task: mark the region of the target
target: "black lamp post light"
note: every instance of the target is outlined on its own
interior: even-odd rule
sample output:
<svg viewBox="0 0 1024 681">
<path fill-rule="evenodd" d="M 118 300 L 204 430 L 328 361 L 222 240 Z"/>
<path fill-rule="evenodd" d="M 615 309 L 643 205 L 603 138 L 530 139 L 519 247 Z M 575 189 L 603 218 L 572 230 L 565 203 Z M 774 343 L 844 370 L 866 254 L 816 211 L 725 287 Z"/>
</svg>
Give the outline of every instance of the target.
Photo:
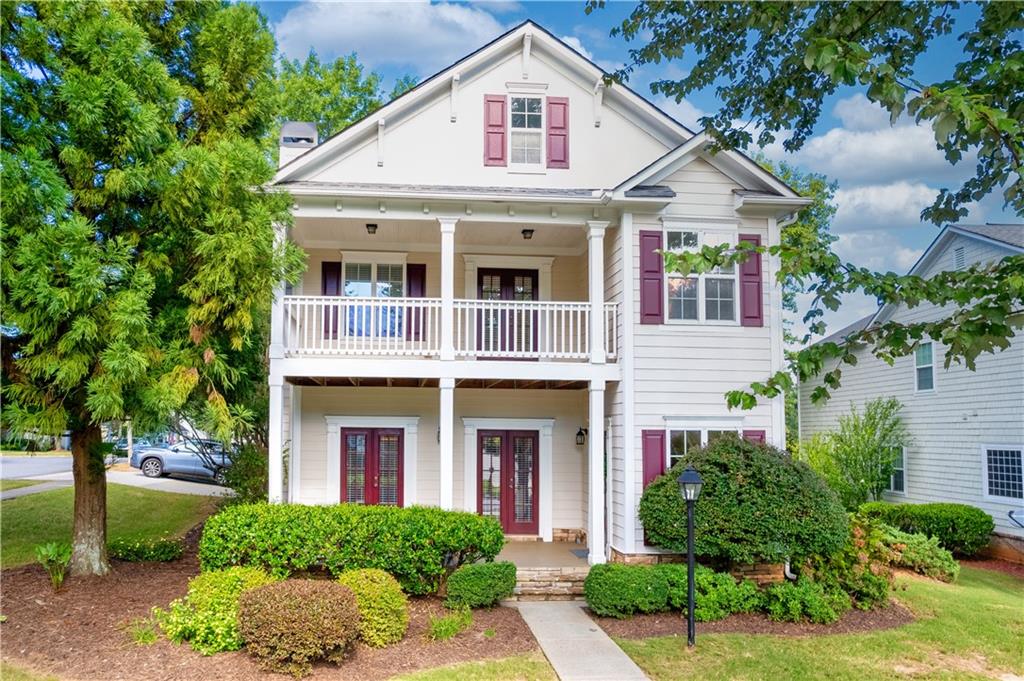
<svg viewBox="0 0 1024 681">
<path fill-rule="evenodd" d="M 682 496 L 686 502 L 687 508 L 687 524 L 688 594 L 688 613 L 687 624 L 688 646 L 692 647 L 695 643 L 695 586 L 694 515 L 694 505 L 700 495 L 703 483 L 701 476 L 692 466 L 687 466 L 677 480 Z"/>
</svg>

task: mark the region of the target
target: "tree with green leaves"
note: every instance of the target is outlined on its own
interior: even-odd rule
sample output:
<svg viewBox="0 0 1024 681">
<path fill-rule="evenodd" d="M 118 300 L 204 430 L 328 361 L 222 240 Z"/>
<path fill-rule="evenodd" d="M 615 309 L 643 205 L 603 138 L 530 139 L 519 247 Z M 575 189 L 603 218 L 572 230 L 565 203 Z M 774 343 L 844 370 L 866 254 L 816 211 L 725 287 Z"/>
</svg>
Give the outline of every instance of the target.
<svg viewBox="0 0 1024 681">
<path fill-rule="evenodd" d="M 100 422 L 131 417 L 140 431 L 157 425 L 198 395 L 217 436 L 230 437 L 232 407 L 226 397 L 238 374 L 232 356 L 259 341 L 255 321 L 278 280 L 295 280 L 302 266 L 302 254 L 274 234 L 290 222 L 288 196 L 256 190 L 273 176 L 270 131 L 275 121 L 274 41 L 262 16 L 251 5 L 152 1 L 136 3 L 3 3 L 2 63 L 3 103 L 0 142 L 4 199 L 0 211 L 2 234 L 3 426 L 15 431 L 71 432 L 75 496 L 71 572 L 103 575 L 106 571 L 106 481 L 100 445 Z"/>
<path fill-rule="evenodd" d="M 956 191 L 943 190 L 921 216 L 939 225 L 966 215 L 968 204 L 1000 190 L 1007 207 L 1024 216 L 1024 51 L 1021 46 L 1024 2 L 980 3 L 977 22 L 959 37 L 965 55 L 945 80 L 927 84 L 913 77 L 916 61 L 936 39 L 953 31 L 956 3 L 918 2 L 641 2 L 612 33 L 628 40 L 643 38 L 644 44 L 630 50 L 630 61 L 612 77 L 623 81 L 639 66 L 689 58 L 685 77 L 653 82 L 651 90 L 677 100 L 713 85 L 721 104 L 717 113 L 700 118 L 719 149 L 745 148 L 752 143 L 763 146 L 782 136 L 785 149 L 796 152 L 813 132 L 825 100 L 843 86 L 858 88 L 889 112 L 894 122 L 905 113 L 933 127 L 937 146 L 953 164 L 970 152 L 978 156 L 975 174 Z M 951 310 L 944 319 L 901 323 L 889 320 L 849 334 L 843 342 L 818 342 L 793 355 L 790 372 L 781 372 L 726 396 L 729 406 L 752 407 L 760 397 L 771 398 L 793 387 L 792 375 L 802 381 L 821 374 L 824 382 L 811 394 L 814 401 L 826 400 L 841 383 L 842 365 L 856 363 L 855 348 L 866 346 L 874 356 L 888 362 L 911 353 L 923 339 L 932 338 L 946 346 L 945 367 L 960 361 L 973 370 L 977 356 L 1006 349 L 1024 322 L 1024 255 L 936 275 L 931 278 L 874 272 L 842 260 L 822 241 L 798 252 L 782 245 L 755 249 L 781 256 L 780 278 L 814 293 L 804 319 L 810 330 L 803 343 L 825 334 L 824 310 L 837 310 L 844 295 L 865 294 L 884 304 L 914 306 L 927 302 Z M 667 268 L 686 274 L 744 260 L 753 248 L 743 243 L 737 249 L 704 247 L 699 253 L 665 254 Z M 588 13 L 601 5 L 601 0 L 589 0 Z"/>
</svg>

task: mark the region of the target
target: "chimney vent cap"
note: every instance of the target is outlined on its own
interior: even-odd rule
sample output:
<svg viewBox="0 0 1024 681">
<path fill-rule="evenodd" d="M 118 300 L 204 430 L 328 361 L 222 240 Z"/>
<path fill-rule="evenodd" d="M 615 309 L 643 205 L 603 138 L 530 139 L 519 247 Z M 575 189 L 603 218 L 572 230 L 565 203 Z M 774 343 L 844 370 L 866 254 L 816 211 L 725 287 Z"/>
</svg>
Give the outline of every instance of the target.
<svg viewBox="0 0 1024 681">
<path fill-rule="evenodd" d="M 282 125 L 279 142 L 281 147 L 304 148 L 311 148 L 316 146 L 318 142 L 318 136 L 316 124 L 312 122 L 287 121 Z"/>
</svg>

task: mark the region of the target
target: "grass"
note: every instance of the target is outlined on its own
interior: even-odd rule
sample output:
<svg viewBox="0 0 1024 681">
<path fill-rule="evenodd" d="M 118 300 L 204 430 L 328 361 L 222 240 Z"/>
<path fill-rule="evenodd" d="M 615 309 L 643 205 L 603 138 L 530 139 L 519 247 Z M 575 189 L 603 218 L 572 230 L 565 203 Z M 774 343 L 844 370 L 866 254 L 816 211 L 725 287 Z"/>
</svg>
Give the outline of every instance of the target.
<svg viewBox="0 0 1024 681">
<path fill-rule="evenodd" d="M 31 480 L 2 479 L 4 480 L 0 480 L 0 492 L 10 490 L 16 489 L 38 484 L 43 481 Z"/>
<path fill-rule="evenodd" d="M 64 457 L 71 456 L 71 452 L 67 450 L 31 451 L 14 450 L 0 450 L 0 456 L 9 457 Z"/>
<path fill-rule="evenodd" d="M 498 660 L 465 663 L 426 670 L 403 676 L 395 677 L 394 681 L 449 681 L 454 678 L 463 681 L 555 681 L 557 677 L 541 652 L 536 652 L 531 654 L 516 656 Z"/>
<path fill-rule="evenodd" d="M 471 610 L 467 608 L 463 610 L 458 610 L 450 614 L 442 616 L 430 618 L 430 624 L 428 636 L 432 641 L 446 641 L 452 639 L 458 634 L 472 626 L 473 619 Z"/>
<path fill-rule="evenodd" d="M 153 616 L 136 618 L 125 624 L 123 628 L 129 640 L 134 644 L 138 646 L 147 646 L 156 642 L 159 637 L 159 626 L 156 620 Z"/>
<path fill-rule="evenodd" d="M 0 660 L 0 678 L 4 681 L 57 681 L 57 677 L 47 675 L 41 676 L 10 664 Z"/>
<path fill-rule="evenodd" d="M 1024 675 L 1024 582 L 1008 575 L 964 566 L 957 584 L 949 584 L 913 577 L 899 577 L 897 598 L 915 614 L 917 621 L 896 629 L 867 633 L 804 637 L 732 634 L 710 634 L 698 637 L 696 648 L 688 652 L 681 637 L 661 637 L 642 640 L 616 640 L 654 681 L 685 678 L 724 679 L 786 678 L 827 681 L 888 679 L 905 677 L 955 679 L 1010 678 L 1009 674 Z"/>
<path fill-rule="evenodd" d="M 115 484 L 108 484 L 108 539 L 137 539 L 165 536 L 179 536 L 198 523 L 214 509 L 214 502 L 208 497 L 161 492 Z M 35 546 L 49 542 L 70 542 L 72 528 L 73 488 L 67 487 L 0 502 L 0 567 L 6 568 L 33 562 Z"/>
</svg>

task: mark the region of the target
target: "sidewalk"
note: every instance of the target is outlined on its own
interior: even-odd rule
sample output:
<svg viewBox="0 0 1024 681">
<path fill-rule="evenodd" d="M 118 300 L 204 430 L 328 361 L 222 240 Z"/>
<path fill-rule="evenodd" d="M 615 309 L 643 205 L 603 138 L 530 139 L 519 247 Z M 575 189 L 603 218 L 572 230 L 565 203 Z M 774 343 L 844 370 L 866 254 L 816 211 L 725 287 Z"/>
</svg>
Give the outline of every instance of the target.
<svg viewBox="0 0 1024 681">
<path fill-rule="evenodd" d="M 212 483 L 200 482 L 184 479 L 163 477 L 159 478 L 147 478 L 137 471 L 127 472 L 107 470 L 107 483 L 120 484 L 173 493 L 198 495 L 203 496 L 225 496 L 231 494 L 230 490 Z M 59 482 L 66 486 L 73 480 L 71 471 L 51 474 L 27 477 L 25 479 Z M 9 493 L 20 492 L 27 494 L 54 488 L 47 484 L 21 488 L 4 493 L 3 499 L 7 499 Z"/>
<path fill-rule="evenodd" d="M 648 678 L 640 669 L 582 609 L 582 603 L 571 601 L 549 601 L 527 602 L 521 601 L 515 604 L 561 681 L 642 681 Z"/>
<path fill-rule="evenodd" d="M 68 487 L 72 484 L 71 481 L 59 480 L 44 482 L 34 485 L 7 490 L 0 493 L 0 501 L 12 499 L 40 492 L 43 492 Z"/>
</svg>

